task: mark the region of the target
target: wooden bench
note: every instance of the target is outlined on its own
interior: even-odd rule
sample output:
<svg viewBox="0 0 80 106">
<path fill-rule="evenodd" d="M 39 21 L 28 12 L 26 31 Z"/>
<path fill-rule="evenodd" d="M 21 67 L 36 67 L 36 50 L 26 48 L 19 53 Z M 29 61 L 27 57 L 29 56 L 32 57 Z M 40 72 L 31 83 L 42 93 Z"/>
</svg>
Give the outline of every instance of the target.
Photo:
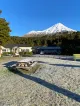
<svg viewBox="0 0 80 106">
<path fill-rule="evenodd" d="M 73 54 L 73 57 L 75 61 L 78 60 L 80 60 L 80 54 Z"/>
</svg>

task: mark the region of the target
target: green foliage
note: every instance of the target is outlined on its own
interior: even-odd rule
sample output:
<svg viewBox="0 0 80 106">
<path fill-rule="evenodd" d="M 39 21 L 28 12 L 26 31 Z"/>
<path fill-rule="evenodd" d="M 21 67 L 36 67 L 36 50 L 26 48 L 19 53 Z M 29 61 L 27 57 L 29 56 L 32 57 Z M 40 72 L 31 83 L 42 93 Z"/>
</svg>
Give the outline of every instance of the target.
<svg viewBox="0 0 80 106">
<path fill-rule="evenodd" d="M 10 39 L 10 34 L 9 34 L 11 31 L 9 27 L 9 23 L 3 18 L 0 18 L 0 41 L 1 45 L 3 45 L 9 41 Z M 0 14 L 2 12 L 0 9 Z"/>
<path fill-rule="evenodd" d="M 3 52 L 2 56 L 12 56 L 13 54 L 13 52 Z"/>
<path fill-rule="evenodd" d="M 28 56 L 30 57 L 34 54 L 31 52 L 23 52 L 25 51 L 19 53 L 20 56 L 25 56 L 23 57 Z"/>
</svg>

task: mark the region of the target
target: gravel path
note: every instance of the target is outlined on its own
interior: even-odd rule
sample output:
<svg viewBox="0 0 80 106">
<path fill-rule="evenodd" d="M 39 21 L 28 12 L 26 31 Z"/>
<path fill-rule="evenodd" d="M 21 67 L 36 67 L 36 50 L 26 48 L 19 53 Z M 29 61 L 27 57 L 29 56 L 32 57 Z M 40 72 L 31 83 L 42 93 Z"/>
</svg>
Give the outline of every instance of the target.
<svg viewBox="0 0 80 106">
<path fill-rule="evenodd" d="M 5 66 L 4 61 L 1 61 L 0 59 L 0 106 L 80 106 L 80 62 L 75 61 L 63 60 L 51 58 L 43 57 L 32 57 L 41 64 L 41 67 L 33 74 L 29 75 L 25 75 L 21 73 L 17 73 L 17 74 L 10 72 Z M 13 61 L 13 60 L 8 59 L 10 60 L 6 60 L 5 63 Z M 21 60 L 19 59 L 14 59 L 14 61 Z"/>
</svg>

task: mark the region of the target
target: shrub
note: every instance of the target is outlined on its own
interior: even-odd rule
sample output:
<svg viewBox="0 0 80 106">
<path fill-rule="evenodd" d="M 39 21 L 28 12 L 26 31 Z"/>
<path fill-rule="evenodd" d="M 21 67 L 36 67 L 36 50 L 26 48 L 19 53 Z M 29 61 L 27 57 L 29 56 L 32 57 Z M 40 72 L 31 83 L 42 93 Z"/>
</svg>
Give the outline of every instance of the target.
<svg viewBox="0 0 80 106">
<path fill-rule="evenodd" d="M 2 56 L 10 56 L 14 54 L 11 52 L 3 52 Z"/>
<path fill-rule="evenodd" d="M 20 56 L 32 56 L 34 54 L 31 52 L 20 52 L 20 54 L 19 52 Z"/>
</svg>

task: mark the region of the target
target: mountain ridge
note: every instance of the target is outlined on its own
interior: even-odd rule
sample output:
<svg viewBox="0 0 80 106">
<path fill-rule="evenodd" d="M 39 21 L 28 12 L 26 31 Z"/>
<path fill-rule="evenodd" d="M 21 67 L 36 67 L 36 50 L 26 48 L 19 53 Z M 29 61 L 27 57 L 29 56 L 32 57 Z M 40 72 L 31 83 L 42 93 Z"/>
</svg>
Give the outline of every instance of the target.
<svg viewBox="0 0 80 106">
<path fill-rule="evenodd" d="M 29 37 L 35 36 L 39 36 L 43 34 L 43 35 L 46 34 L 44 35 L 51 34 L 55 34 L 61 32 L 61 33 L 66 32 L 77 32 L 77 31 L 67 27 L 61 23 L 58 23 L 46 29 L 41 31 L 37 31 L 33 30 L 24 35 L 24 36 Z"/>
</svg>

